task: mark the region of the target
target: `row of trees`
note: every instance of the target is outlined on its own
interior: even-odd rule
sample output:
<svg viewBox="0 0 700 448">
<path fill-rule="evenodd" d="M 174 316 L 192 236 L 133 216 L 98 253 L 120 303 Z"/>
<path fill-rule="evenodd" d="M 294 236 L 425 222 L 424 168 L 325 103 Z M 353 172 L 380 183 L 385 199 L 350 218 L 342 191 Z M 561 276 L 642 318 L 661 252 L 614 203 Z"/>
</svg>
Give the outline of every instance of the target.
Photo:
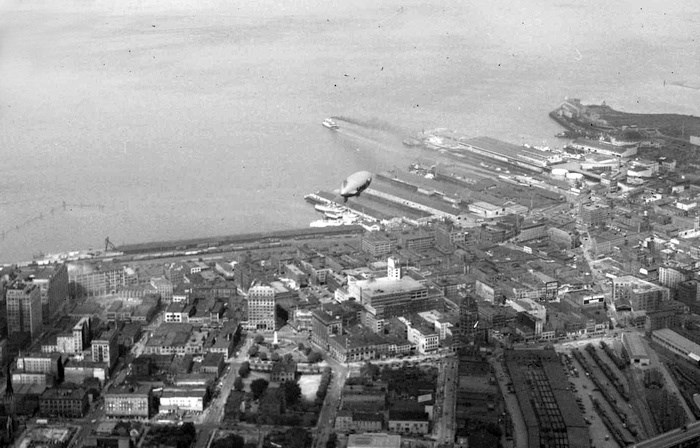
<svg viewBox="0 0 700 448">
<path fill-rule="evenodd" d="M 257 341 L 259 334 L 256 338 L 256 343 L 249 348 L 248 353 L 249 357 L 257 357 L 264 361 L 270 360 L 273 361 L 278 361 L 282 358 L 276 350 L 276 346 L 273 346 L 272 350 L 269 355 L 266 351 L 261 351 Z M 322 361 L 323 357 L 319 352 L 314 351 L 309 347 L 305 347 L 301 342 L 299 345 L 299 350 L 305 354 L 308 363 L 316 363 Z M 293 355 L 289 354 L 283 355 L 289 358 L 289 360 L 293 359 Z"/>
<path fill-rule="evenodd" d="M 327 393 L 327 390 L 330 384 L 332 373 L 330 367 L 327 367 L 323 370 L 319 387 L 316 393 L 316 404 L 322 405 L 323 402 Z"/>
</svg>

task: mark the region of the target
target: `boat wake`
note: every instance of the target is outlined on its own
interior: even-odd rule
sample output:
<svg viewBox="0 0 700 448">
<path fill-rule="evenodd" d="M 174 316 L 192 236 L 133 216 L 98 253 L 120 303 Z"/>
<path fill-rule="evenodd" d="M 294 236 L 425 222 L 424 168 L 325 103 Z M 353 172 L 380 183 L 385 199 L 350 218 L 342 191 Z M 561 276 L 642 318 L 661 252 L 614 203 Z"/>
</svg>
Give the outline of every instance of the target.
<svg viewBox="0 0 700 448">
<path fill-rule="evenodd" d="M 395 125 L 385 121 L 378 119 L 362 120 L 344 116 L 335 116 L 330 118 L 334 120 L 341 121 L 352 124 L 369 129 L 377 130 L 399 135 L 406 135 L 406 131 Z"/>
</svg>

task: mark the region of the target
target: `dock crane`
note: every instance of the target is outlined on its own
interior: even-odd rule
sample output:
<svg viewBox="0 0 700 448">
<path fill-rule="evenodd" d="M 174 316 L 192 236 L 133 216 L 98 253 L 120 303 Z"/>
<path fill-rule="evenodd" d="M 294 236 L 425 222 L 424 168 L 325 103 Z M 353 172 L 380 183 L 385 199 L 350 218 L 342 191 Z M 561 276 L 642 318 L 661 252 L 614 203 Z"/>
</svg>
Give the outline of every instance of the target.
<svg viewBox="0 0 700 448">
<path fill-rule="evenodd" d="M 110 241 L 109 237 L 106 237 L 105 240 L 105 252 L 111 249 L 112 250 L 116 251 L 117 249 L 115 245 Z"/>
</svg>

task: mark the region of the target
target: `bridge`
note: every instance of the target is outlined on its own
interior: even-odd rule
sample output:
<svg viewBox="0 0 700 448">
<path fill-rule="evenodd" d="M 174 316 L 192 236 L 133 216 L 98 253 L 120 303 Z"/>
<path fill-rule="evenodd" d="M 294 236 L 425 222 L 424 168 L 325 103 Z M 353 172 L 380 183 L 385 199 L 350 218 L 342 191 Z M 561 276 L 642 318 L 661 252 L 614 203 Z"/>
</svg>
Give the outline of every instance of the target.
<svg viewBox="0 0 700 448">
<path fill-rule="evenodd" d="M 638 443 L 632 446 L 635 448 L 677 448 L 696 447 L 700 446 L 700 421 L 689 424 L 681 428 L 675 429 Z"/>
</svg>

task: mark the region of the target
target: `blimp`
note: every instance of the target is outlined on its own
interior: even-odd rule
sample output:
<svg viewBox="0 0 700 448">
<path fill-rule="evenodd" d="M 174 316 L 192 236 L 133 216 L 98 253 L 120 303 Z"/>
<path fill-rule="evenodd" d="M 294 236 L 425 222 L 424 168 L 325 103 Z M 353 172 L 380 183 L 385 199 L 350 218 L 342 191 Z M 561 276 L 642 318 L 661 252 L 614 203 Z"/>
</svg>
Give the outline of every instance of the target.
<svg viewBox="0 0 700 448">
<path fill-rule="evenodd" d="M 365 171 L 359 171 L 346 178 L 341 185 L 341 187 L 338 191 L 340 195 L 344 198 L 344 202 L 347 202 L 348 198 L 354 196 L 359 197 L 362 191 L 368 188 L 372 180 L 372 173 Z"/>
</svg>

